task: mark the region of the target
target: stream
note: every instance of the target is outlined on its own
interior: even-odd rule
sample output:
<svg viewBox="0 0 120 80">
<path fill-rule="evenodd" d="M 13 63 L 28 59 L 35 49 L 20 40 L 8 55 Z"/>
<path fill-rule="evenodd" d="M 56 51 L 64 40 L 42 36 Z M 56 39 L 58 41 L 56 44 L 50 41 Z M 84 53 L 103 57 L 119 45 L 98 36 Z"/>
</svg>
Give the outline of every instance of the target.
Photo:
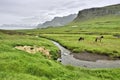
<svg viewBox="0 0 120 80">
<path fill-rule="evenodd" d="M 54 41 L 51 41 L 60 49 L 61 53 L 61 58 L 58 58 L 58 61 L 62 61 L 60 62 L 64 65 L 70 65 L 80 67 L 95 68 L 120 68 L 120 60 L 104 60 L 90 61 L 81 60 L 74 58 L 72 54 L 69 54 L 72 52 L 70 51 L 67 49 L 66 49 L 58 43 Z"/>
</svg>

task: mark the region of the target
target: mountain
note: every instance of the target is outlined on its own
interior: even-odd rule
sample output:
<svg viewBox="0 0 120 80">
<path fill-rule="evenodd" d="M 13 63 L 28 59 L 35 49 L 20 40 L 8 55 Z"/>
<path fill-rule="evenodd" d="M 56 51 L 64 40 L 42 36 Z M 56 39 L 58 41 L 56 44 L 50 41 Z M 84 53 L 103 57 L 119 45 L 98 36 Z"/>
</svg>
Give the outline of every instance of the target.
<svg viewBox="0 0 120 80">
<path fill-rule="evenodd" d="M 106 7 L 94 8 L 86 9 L 79 11 L 78 15 L 77 16 L 74 20 L 76 22 L 78 22 L 82 20 L 85 20 L 98 17 L 109 15 L 120 15 L 120 4 L 116 4 L 118 5 L 104 6 Z"/>
<path fill-rule="evenodd" d="M 41 29 L 40 32 L 43 33 L 81 33 L 92 34 L 96 33 L 105 34 L 110 34 L 108 33 L 113 34 L 111 33 L 116 34 L 114 33 L 120 34 L 120 4 L 116 4 L 118 5 L 113 5 L 97 8 L 92 8 L 79 11 L 78 15 L 77 16 L 73 21 L 74 22 L 72 22 L 68 24 L 63 27 L 57 27 L 59 28 L 54 27 L 54 28 Z"/>
<path fill-rule="evenodd" d="M 41 28 L 45 28 L 50 26 L 54 27 L 57 26 L 62 26 L 67 24 L 75 19 L 77 15 L 76 14 L 72 14 L 67 16 L 61 17 L 56 17 L 50 21 L 46 21 L 46 22 L 42 24 L 38 24 L 38 26 L 36 27 Z"/>
</svg>

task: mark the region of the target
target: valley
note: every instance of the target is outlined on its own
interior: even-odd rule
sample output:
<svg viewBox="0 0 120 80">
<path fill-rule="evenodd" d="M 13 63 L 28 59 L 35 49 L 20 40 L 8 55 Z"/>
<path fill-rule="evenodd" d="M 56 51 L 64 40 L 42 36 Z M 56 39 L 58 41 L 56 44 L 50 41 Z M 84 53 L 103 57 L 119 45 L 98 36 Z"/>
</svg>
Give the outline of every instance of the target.
<svg viewBox="0 0 120 80">
<path fill-rule="evenodd" d="M 86 9 L 79 12 L 76 18 L 71 22 L 70 23 L 63 26 L 58 27 L 49 27 L 37 29 L 23 30 L 0 30 L 0 80 L 119 80 L 120 76 L 120 62 L 119 64 L 120 58 L 120 8 L 120 4 L 116 4 L 118 5 L 109 6 L 105 7 L 97 8 Z M 98 41 L 96 41 L 96 37 L 104 36 L 101 40 L 98 37 Z M 61 62 L 57 60 L 62 58 Z M 79 39 L 80 37 L 84 39 L 80 40 Z"/>
</svg>

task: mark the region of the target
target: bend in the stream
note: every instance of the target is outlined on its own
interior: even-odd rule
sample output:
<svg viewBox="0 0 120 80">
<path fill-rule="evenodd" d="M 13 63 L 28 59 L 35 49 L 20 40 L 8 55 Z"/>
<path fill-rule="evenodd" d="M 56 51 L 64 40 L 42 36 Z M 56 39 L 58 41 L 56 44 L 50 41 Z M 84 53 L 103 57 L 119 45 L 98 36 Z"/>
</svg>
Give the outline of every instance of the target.
<svg viewBox="0 0 120 80">
<path fill-rule="evenodd" d="M 70 54 L 71 52 L 67 49 L 66 49 L 58 43 L 54 41 L 51 41 L 60 49 L 61 53 L 61 59 L 60 59 L 62 64 L 67 65 L 77 66 L 82 67 L 95 68 L 120 68 L 120 60 L 109 60 L 111 61 L 107 60 L 97 60 L 96 62 L 90 61 L 79 60 L 73 57 L 74 56 Z"/>
</svg>

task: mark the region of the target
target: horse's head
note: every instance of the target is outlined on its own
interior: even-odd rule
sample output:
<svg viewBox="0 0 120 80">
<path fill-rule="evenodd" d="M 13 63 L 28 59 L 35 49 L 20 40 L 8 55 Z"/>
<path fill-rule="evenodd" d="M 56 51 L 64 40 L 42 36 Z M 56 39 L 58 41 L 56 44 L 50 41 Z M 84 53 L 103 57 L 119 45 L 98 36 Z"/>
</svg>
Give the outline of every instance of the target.
<svg viewBox="0 0 120 80">
<path fill-rule="evenodd" d="M 85 40 L 83 39 L 85 38 L 81 37 L 77 40 L 81 41 L 79 40 Z"/>
</svg>

